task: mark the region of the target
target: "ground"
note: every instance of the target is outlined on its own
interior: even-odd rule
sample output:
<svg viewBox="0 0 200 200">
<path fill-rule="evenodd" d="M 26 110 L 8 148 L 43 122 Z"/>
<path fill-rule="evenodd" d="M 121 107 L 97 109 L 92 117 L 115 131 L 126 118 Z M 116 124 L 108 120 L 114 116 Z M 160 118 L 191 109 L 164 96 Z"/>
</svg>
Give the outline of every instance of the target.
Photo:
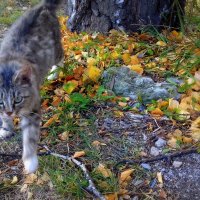
<svg viewBox="0 0 200 200">
<path fill-rule="evenodd" d="M 158 139 L 163 139 L 167 143 L 171 133 L 172 134 L 188 136 L 191 120 L 183 121 L 176 121 L 165 116 L 159 117 L 155 117 L 148 113 L 142 115 L 134 110 L 127 110 L 120 107 L 115 102 L 111 102 L 100 99 L 99 97 L 92 101 L 86 97 L 81 97 L 81 103 L 80 101 L 73 105 L 66 104 L 56 105 L 55 100 L 53 105 L 49 106 L 49 102 L 45 102 L 54 92 L 61 82 L 45 83 L 42 93 L 43 99 L 42 107 L 43 109 L 43 125 L 41 133 L 41 144 L 47 144 L 49 148 L 58 153 L 72 155 L 76 152 L 85 151 L 85 156 L 79 158 L 86 166 L 100 192 L 106 195 L 107 199 L 117 199 L 116 195 L 121 199 L 130 199 L 134 200 L 141 199 L 178 199 L 182 200 L 199 199 L 200 195 L 200 155 L 195 153 L 174 158 L 171 160 L 160 160 L 142 165 L 125 162 L 119 163 L 123 160 L 131 161 L 151 158 L 155 156 L 151 152 L 152 147 L 155 147 Z M 80 170 L 72 164 L 49 155 L 40 157 L 40 167 L 36 175 L 26 177 L 23 173 L 23 165 L 21 159 L 16 157 L 0 157 L 0 199 L 71 199 L 94 199 L 91 195 L 83 190 L 88 185 Z M 21 154 L 21 135 L 17 133 L 10 141 L 0 141 L 1 150 L 0 153 L 13 154 Z M 176 147 L 172 148 L 165 144 L 154 152 L 159 154 L 172 153 L 191 148 L 191 143 L 179 144 Z M 120 174 L 128 169 L 133 169 L 133 171 L 124 183 L 120 183 Z M 9 25 L 4 23 L 0 28 L 0 37 L 2 37 Z M 50 124 L 49 121 L 54 115 L 60 115 L 59 119 Z M 104 170 L 98 170 L 99 163 L 104 166 Z M 181 161 L 180 166 L 171 163 L 175 161 Z M 135 103 L 128 99 L 128 104 L 132 105 Z M 23 8 L 21 6 L 17 7 L 17 11 Z M 43 148 L 39 148 L 39 152 L 43 152 Z M 48 123 L 45 127 L 45 122 Z"/>
</svg>

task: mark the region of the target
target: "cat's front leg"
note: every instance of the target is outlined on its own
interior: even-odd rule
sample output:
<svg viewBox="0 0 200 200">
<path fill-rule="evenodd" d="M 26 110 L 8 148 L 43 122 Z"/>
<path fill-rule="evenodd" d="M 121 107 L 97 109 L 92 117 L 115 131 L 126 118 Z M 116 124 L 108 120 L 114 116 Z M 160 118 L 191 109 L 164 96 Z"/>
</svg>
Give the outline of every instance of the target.
<svg viewBox="0 0 200 200">
<path fill-rule="evenodd" d="M 12 136 L 14 127 L 12 118 L 9 116 L 0 116 L 2 123 L 0 130 L 0 139 L 5 139 L 11 136 Z"/>
<path fill-rule="evenodd" d="M 37 147 L 37 143 L 39 139 L 40 127 L 40 115 L 37 113 L 29 113 L 31 114 L 22 117 L 21 125 L 23 136 L 23 157 L 22 157 L 26 173 L 32 173 L 36 171 L 38 167 Z"/>
</svg>

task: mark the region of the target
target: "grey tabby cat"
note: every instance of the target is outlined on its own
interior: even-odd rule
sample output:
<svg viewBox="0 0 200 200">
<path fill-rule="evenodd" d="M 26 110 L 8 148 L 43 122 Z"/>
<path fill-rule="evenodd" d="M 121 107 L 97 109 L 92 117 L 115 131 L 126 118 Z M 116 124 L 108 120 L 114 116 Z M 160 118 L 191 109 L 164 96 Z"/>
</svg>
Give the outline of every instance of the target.
<svg viewBox="0 0 200 200">
<path fill-rule="evenodd" d="M 56 14 L 56 10 L 61 0 L 43 0 L 42 2 L 26 13 L 15 23 L 13 25 L 8 32 L 2 42 L 0 52 L 0 113 L 2 121 L 2 128 L 0 130 L 0 137 L 2 138 L 9 137 L 13 129 L 13 125 L 12 118 L 17 115 L 21 117 L 21 127 L 23 135 L 23 160 L 26 173 L 31 173 L 36 171 L 38 166 L 37 149 L 37 143 L 39 138 L 40 126 L 40 101 L 39 88 L 48 72 L 51 67 L 56 64 L 62 59 L 63 55 L 62 44 L 61 46 L 59 23 Z"/>
</svg>

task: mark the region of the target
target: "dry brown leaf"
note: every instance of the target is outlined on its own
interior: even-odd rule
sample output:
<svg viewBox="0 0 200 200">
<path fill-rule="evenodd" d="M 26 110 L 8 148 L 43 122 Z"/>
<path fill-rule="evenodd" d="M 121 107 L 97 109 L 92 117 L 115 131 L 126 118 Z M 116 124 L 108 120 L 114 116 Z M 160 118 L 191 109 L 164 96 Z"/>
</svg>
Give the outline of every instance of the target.
<svg viewBox="0 0 200 200">
<path fill-rule="evenodd" d="M 121 173 L 119 180 L 120 184 L 121 183 L 125 181 L 127 181 L 127 178 L 128 180 L 131 174 L 132 174 L 134 170 L 132 169 L 129 169 L 125 170 L 125 171 Z"/>
<path fill-rule="evenodd" d="M 27 175 L 24 182 L 26 184 L 32 184 L 33 183 L 37 180 L 38 176 L 36 174 L 32 173 L 32 174 Z"/>
<path fill-rule="evenodd" d="M 190 130 L 191 130 L 191 134 L 192 138 L 196 141 L 200 141 L 200 117 L 199 117 L 194 121 L 192 122 Z"/>
<path fill-rule="evenodd" d="M 82 157 L 86 155 L 85 151 L 77 151 L 79 152 L 75 152 L 73 156 L 73 158 L 77 158 Z"/>
<path fill-rule="evenodd" d="M 43 126 L 44 128 L 45 126 L 45 128 L 50 126 L 53 122 L 57 121 L 59 117 L 58 116 L 57 114 L 53 115 Z"/>
<path fill-rule="evenodd" d="M 58 136 L 61 141 L 68 141 L 69 139 L 69 131 L 67 131 L 63 132 L 63 133 L 58 135 Z"/>
<path fill-rule="evenodd" d="M 118 200 L 118 194 L 116 193 L 112 193 L 114 194 L 109 194 L 105 195 L 106 200 Z"/>
<path fill-rule="evenodd" d="M 160 108 L 155 108 L 155 109 L 151 111 L 151 115 L 156 116 L 163 116 L 164 115 L 163 111 L 160 110 Z"/>
<path fill-rule="evenodd" d="M 107 168 L 102 164 L 100 163 L 96 169 L 96 171 L 102 174 L 105 178 L 113 176 L 112 175 L 112 174 L 111 170 Z"/>
</svg>

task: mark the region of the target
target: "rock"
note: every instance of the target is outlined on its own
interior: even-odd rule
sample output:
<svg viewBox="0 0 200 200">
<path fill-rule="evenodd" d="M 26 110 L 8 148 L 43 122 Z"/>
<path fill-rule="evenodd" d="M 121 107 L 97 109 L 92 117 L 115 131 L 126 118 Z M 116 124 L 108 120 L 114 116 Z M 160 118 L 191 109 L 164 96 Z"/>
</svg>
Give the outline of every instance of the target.
<svg viewBox="0 0 200 200">
<path fill-rule="evenodd" d="M 138 180 L 134 181 L 133 185 L 134 183 L 134 186 L 137 186 L 143 183 L 145 181 L 141 180 Z"/>
<path fill-rule="evenodd" d="M 139 200 L 138 196 L 133 196 L 135 197 L 131 198 L 131 200 Z"/>
<path fill-rule="evenodd" d="M 172 84 L 165 82 L 160 83 L 156 83 L 149 77 L 144 77 L 138 74 L 125 66 L 121 66 L 123 67 L 112 67 L 108 69 L 104 72 L 102 76 L 103 84 L 105 88 L 110 89 L 117 95 L 129 97 L 134 100 L 142 99 L 140 100 L 142 100 L 144 104 L 151 103 L 153 99 L 154 100 L 162 99 L 173 98 L 177 99 L 180 98 L 180 94 L 178 94 L 176 86 Z"/>
<path fill-rule="evenodd" d="M 167 143 L 164 139 L 160 138 L 155 142 L 155 146 L 159 148 L 160 148 L 164 147 Z"/>
<path fill-rule="evenodd" d="M 151 170 L 151 166 L 149 164 L 143 163 L 142 162 L 141 167 L 142 167 L 147 170 Z"/>
<path fill-rule="evenodd" d="M 152 148 L 151 146 L 150 153 L 153 157 L 154 156 L 158 156 L 160 152 L 159 149 L 153 146 Z"/>
<path fill-rule="evenodd" d="M 182 164 L 183 163 L 179 161 L 175 161 L 174 160 L 173 165 L 175 168 L 179 168 Z"/>
<path fill-rule="evenodd" d="M 25 11 L 29 8 L 25 6 L 21 8 L 23 9 L 21 10 Z"/>
</svg>

